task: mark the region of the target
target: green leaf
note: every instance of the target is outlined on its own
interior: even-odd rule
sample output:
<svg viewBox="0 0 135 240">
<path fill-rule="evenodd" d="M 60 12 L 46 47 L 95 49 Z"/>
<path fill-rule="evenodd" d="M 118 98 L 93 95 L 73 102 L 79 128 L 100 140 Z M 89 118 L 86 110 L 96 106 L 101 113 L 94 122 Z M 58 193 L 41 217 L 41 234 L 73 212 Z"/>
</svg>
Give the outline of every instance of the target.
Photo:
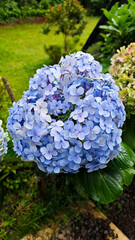
<svg viewBox="0 0 135 240">
<path fill-rule="evenodd" d="M 123 141 L 129 145 L 132 149 L 135 149 L 135 121 L 133 117 L 130 118 L 132 119 L 126 119 L 123 129 L 123 132 L 122 137 Z"/>
<path fill-rule="evenodd" d="M 87 197 L 101 203 L 107 204 L 114 201 L 119 198 L 120 195 L 122 194 L 124 185 L 129 185 L 132 181 L 133 177 L 135 173 L 134 165 L 135 163 L 135 154 L 131 149 L 129 146 L 122 142 L 121 146 L 121 150 L 119 154 L 115 159 L 110 161 L 108 164 L 107 168 L 101 170 L 95 171 L 91 173 L 87 173 L 86 169 L 82 169 L 79 173 L 73 175 L 73 182 L 76 189 L 83 197 Z"/>
<path fill-rule="evenodd" d="M 111 19 L 116 13 L 117 12 L 119 3 L 118 2 L 114 4 L 110 11 L 107 10 L 103 8 L 104 9 L 102 9 L 104 14 L 107 18 L 107 19 L 111 20 Z"/>
<path fill-rule="evenodd" d="M 102 25 L 99 27 L 102 29 L 104 29 L 110 32 L 111 31 L 117 32 L 117 33 L 121 34 L 121 32 L 116 28 L 112 26 Z"/>
<path fill-rule="evenodd" d="M 2 208 L 4 197 L 4 190 L 3 181 L 0 181 L 0 210 Z"/>
<path fill-rule="evenodd" d="M 111 19 L 113 24 L 117 27 L 118 27 L 118 25 L 113 17 L 112 19 Z"/>
<path fill-rule="evenodd" d="M 133 4 L 134 4 L 134 0 L 128 0 L 128 3 Z"/>
<path fill-rule="evenodd" d="M 130 27 L 126 29 L 128 30 L 126 31 L 131 32 L 135 30 L 135 27 Z"/>
</svg>

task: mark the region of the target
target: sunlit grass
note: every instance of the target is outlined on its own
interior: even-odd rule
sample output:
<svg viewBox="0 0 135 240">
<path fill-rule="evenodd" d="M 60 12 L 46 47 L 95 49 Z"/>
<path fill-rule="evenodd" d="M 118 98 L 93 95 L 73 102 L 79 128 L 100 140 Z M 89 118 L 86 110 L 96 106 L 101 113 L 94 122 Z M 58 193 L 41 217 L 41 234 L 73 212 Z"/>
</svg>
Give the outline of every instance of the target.
<svg viewBox="0 0 135 240">
<path fill-rule="evenodd" d="M 15 96 L 17 100 L 22 97 L 23 91 L 28 90 L 28 85 L 30 77 L 34 77 L 33 76 L 37 68 L 43 67 L 43 64 L 48 64 L 49 60 L 47 55 L 44 50 L 44 44 L 52 44 L 56 43 L 58 46 L 63 44 L 63 35 L 53 35 L 53 33 L 50 33 L 47 35 L 42 34 L 42 30 L 43 24 L 22 24 L 18 25 L 0 26 L 0 75 L 7 78 L 14 92 Z M 89 17 L 85 30 L 81 37 L 79 42 L 76 47 L 77 50 L 81 50 L 82 47 L 98 21 L 98 17 Z"/>
</svg>

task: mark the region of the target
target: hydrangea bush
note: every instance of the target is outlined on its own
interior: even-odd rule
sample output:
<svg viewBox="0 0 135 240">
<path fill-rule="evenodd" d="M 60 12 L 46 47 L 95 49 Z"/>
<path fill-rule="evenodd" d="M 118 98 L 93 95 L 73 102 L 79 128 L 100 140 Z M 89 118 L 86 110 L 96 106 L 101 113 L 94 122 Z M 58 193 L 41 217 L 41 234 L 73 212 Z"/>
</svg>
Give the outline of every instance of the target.
<svg viewBox="0 0 135 240">
<path fill-rule="evenodd" d="M 126 49 L 125 46 L 121 47 L 120 50 L 117 50 L 117 53 L 113 55 L 113 56 L 111 59 L 110 73 L 113 77 L 116 83 L 119 87 L 120 88 L 119 93 L 120 98 L 123 102 L 126 108 L 127 116 L 130 116 L 130 114 L 135 114 L 135 43 L 131 43 Z"/>
<path fill-rule="evenodd" d="M 81 168 L 85 168 L 90 172 L 107 167 L 107 163 L 117 155 L 120 149 L 121 137 L 122 132 L 121 128 L 125 119 L 124 104 L 118 99 L 118 92 L 119 88 L 115 84 L 113 79 L 110 74 L 102 74 L 102 68 L 99 62 L 95 61 L 91 54 L 80 52 L 62 57 L 58 64 L 49 67 L 45 66 L 37 71 L 33 78 L 30 79 L 29 90 L 25 92 L 21 100 L 16 103 L 14 103 L 9 115 L 7 127 L 13 137 L 14 149 L 18 155 L 21 155 L 23 160 L 35 161 L 40 169 L 45 172 L 50 173 L 70 172 L 75 173 Z"/>
<path fill-rule="evenodd" d="M 0 120 L 0 161 L 3 160 L 4 153 L 5 155 L 7 152 L 7 142 L 9 141 L 8 134 L 6 131 L 5 133 L 2 127 L 2 120 Z"/>
</svg>

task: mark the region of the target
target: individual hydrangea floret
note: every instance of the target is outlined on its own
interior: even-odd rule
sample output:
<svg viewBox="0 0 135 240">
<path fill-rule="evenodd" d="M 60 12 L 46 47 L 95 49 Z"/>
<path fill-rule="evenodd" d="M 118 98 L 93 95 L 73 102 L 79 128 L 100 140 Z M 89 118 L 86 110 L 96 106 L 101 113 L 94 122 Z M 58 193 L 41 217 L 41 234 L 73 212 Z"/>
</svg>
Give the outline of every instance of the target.
<svg viewBox="0 0 135 240">
<path fill-rule="evenodd" d="M 83 52 L 79 52 L 61 58 L 59 64 L 49 67 L 45 66 L 37 71 L 33 79 L 30 79 L 29 90 L 25 92 L 21 100 L 14 104 L 10 111 L 7 127 L 13 137 L 14 149 L 18 155 L 21 155 L 23 160 L 35 161 L 41 170 L 48 173 L 73 172 L 78 172 L 80 168 L 85 168 L 90 172 L 106 167 L 108 162 L 116 156 L 120 149 L 121 135 L 122 133 L 121 128 L 125 119 L 124 105 L 118 98 L 118 88 L 115 84 L 110 74 L 101 74 L 102 68 L 99 62 L 95 61 L 92 55 Z"/>
<path fill-rule="evenodd" d="M 129 114 L 126 116 L 130 116 L 130 114 L 135 114 L 135 43 L 131 43 L 126 49 L 125 46 L 121 47 L 119 51 L 118 49 L 117 52 L 111 59 L 110 73 L 113 77 L 116 83 L 119 87 L 119 94 L 120 98 L 123 102 L 126 108 L 126 112 Z"/>
<path fill-rule="evenodd" d="M 0 120 L 0 161 L 3 160 L 4 153 L 5 155 L 7 152 L 7 142 L 9 141 L 8 134 L 6 131 L 5 133 L 2 127 L 2 120 Z"/>
</svg>

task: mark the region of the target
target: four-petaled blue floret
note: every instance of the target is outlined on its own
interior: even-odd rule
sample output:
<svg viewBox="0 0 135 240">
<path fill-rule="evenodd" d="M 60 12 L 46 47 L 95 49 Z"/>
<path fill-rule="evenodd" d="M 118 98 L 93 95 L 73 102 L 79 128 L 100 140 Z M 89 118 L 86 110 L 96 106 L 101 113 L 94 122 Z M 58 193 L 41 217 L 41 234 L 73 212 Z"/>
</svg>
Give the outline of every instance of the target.
<svg viewBox="0 0 135 240">
<path fill-rule="evenodd" d="M 82 52 L 78 52 L 61 58 L 59 64 L 49 67 L 45 66 L 37 71 L 33 78 L 30 79 L 29 90 L 25 92 L 21 100 L 14 104 L 9 116 L 7 127 L 13 137 L 14 149 L 18 155 L 21 155 L 23 160 L 35 161 L 41 170 L 48 173 L 72 172 L 76 172 L 81 168 L 85 168 L 90 172 L 106 167 L 108 162 L 116 156 L 120 150 L 121 136 L 122 132 L 121 128 L 125 119 L 125 113 L 123 104 L 118 97 L 118 88 L 109 74 L 102 74 L 102 68 L 99 62 L 95 61 L 92 55 Z"/>
</svg>

